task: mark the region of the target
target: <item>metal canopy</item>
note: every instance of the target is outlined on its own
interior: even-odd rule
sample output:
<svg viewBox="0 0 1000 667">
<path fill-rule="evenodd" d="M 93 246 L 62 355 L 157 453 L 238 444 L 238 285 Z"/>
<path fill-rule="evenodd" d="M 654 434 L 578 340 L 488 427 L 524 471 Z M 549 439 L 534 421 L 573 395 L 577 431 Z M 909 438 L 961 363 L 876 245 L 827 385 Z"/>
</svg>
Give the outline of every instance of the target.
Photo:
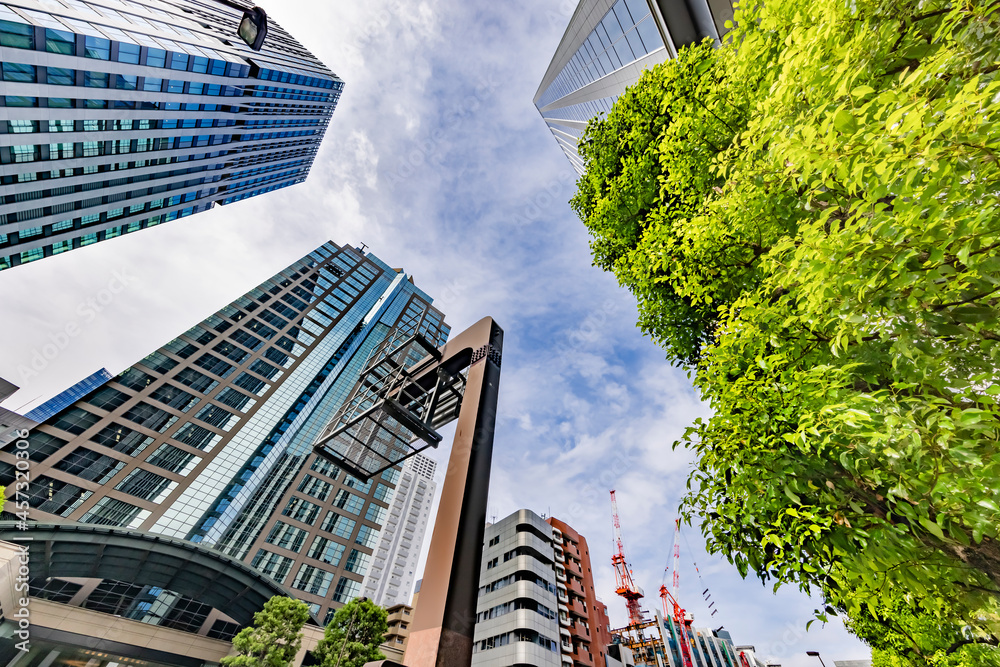
<svg viewBox="0 0 1000 667">
<path fill-rule="evenodd" d="M 369 356 L 350 398 L 338 412 L 314 445 L 317 455 L 334 463 L 361 481 L 366 481 L 429 447 L 437 447 L 443 439 L 436 429 L 457 418 L 465 392 L 466 378 L 463 368 L 451 368 L 454 364 L 442 363 L 442 353 L 424 336 L 396 328 Z"/>
<path fill-rule="evenodd" d="M 265 602 L 275 595 L 293 597 L 274 581 L 243 563 L 221 553 L 188 541 L 117 527 L 67 523 L 63 524 L 30 524 L 27 534 L 31 539 L 29 567 L 32 577 L 111 579 L 135 584 L 161 587 L 208 605 L 222 612 L 244 627 L 252 624 L 255 613 L 262 610 Z M 11 540 L 24 537 L 25 533 L 17 529 L 16 522 L 0 522 L 0 539 Z"/>
</svg>

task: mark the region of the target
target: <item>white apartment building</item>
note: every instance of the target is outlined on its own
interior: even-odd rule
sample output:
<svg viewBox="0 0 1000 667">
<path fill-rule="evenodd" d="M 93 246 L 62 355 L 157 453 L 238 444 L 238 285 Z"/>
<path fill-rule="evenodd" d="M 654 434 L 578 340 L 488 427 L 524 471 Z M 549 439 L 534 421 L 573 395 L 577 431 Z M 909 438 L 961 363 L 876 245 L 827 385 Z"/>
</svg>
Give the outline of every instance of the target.
<svg viewBox="0 0 1000 667">
<path fill-rule="evenodd" d="M 436 488 L 434 477 L 437 462 L 419 453 L 405 461 L 374 556 L 373 563 L 363 582 L 363 594 L 376 604 L 385 607 L 409 603 L 414 583 L 418 561 Z"/>
<path fill-rule="evenodd" d="M 561 667 L 563 663 L 561 646 L 559 613 L 560 605 L 554 566 L 553 528 L 531 510 L 522 509 L 486 528 L 474 641 L 473 667 L 508 667 L 512 665 L 539 667 Z"/>
</svg>

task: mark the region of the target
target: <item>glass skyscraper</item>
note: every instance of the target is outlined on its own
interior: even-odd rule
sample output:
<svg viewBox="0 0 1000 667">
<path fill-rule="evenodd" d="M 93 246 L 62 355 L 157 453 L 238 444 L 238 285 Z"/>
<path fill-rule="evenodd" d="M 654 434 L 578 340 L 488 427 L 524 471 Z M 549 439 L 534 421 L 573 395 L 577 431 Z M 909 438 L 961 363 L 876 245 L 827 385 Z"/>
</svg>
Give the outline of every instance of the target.
<svg viewBox="0 0 1000 667">
<path fill-rule="evenodd" d="M 583 163 L 576 148 L 589 120 L 609 111 L 617 98 L 641 77 L 642 71 L 675 56 L 678 48 L 708 37 L 718 40 L 725 32 L 724 22 L 733 18 L 732 0 L 580 0 L 535 95 L 533 102 L 575 170 L 582 175 Z"/>
<path fill-rule="evenodd" d="M 404 273 L 357 249 L 327 243 L 35 427 L 28 438 L 32 477 L 29 502 L 32 520 L 123 526 L 207 544 L 244 561 L 276 580 L 309 604 L 321 620 L 360 592 L 400 474 L 397 467 L 364 484 L 311 453 L 313 442 L 351 392 L 370 352 L 394 329 L 421 334 L 438 346 L 445 343 L 450 330 L 428 296 Z M 0 484 L 8 483 L 8 497 L 14 493 L 14 442 L 0 447 Z"/>
<path fill-rule="evenodd" d="M 0 270 L 139 230 L 305 180 L 340 95 L 344 82 L 272 20 L 261 52 L 251 51 L 235 33 L 242 13 L 213 0 L 4 0 L 0 5 L 0 106 L 4 109 L 0 123 Z"/>
</svg>

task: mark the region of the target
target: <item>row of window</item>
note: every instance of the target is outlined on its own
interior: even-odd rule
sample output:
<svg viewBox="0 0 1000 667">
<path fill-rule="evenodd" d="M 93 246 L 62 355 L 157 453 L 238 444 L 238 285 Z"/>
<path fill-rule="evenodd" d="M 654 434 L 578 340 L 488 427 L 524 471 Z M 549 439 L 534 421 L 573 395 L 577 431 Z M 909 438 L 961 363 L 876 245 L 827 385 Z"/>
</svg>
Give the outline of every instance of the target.
<svg viewBox="0 0 1000 667">
<path fill-rule="evenodd" d="M 264 541 L 278 547 L 299 553 L 304 545 L 309 535 L 309 531 L 278 520 Z M 307 553 L 308 557 L 318 560 L 336 567 L 340 565 L 341 559 L 346 550 L 345 545 L 323 536 L 316 535 Z M 365 576 L 370 560 L 370 555 L 353 548 L 344 563 L 344 570 Z M 355 543 L 362 544 L 367 538 L 368 530 L 358 536 Z"/>
<path fill-rule="evenodd" d="M 478 623 L 505 615 L 516 610 L 527 609 L 535 612 L 547 619 L 554 620 L 557 616 L 555 611 L 533 600 L 522 598 L 516 600 L 500 604 L 477 614 L 476 622 Z"/>
<path fill-rule="evenodd" d="M 227 134 L 205 135 L 98 141 L 68 142 L 27 145 L 14 145 L 3 151 L 2 160 L 3 164 L 92 157 L 195 148 L 225 144 L 230 142 L 233 135 Z"/>
<path fill-rule="evenodd" d="M 144 34 L 124 32 L 109 26 L 100 26 L 23 9 L 28 17 L 49 26 L 37 28 L 6 6 L 0 4 L 0 46 L 23 49 L 38 50 L 67 55 L 79 55 L 90 58 L 207 74 L 214 76 L 246 77 L 250 70 L 249 66 L 203 55 L 190 55 L 174 42 L 160 38 L 163 44 Z M 75 30 L 94 34 L 74 34 Z M 97 37 L 102 33 L 111 38 Z M 186 49 L 198 48 L 187 44 Z"/>
<path fill-rule="evenodd" d="M 188 207 L 183 209 L 152 217 L 74 238 L 54 242 L 48 245 L 23 251 L 12 255 L 0 256 L 0 270 L 6 269 L 64 252 L 69 250 L 130 233 L 192 214 L 196 211 L 196 207 Z M 106 220 L 105 214 L 101 214 L 102 221 Z M 112 214 L 121 213 L 121 210 L 111 212 Z"/>
<path fill-rule="evenodd" d="M 511 644 L 515 642 L 527 642 L 536 644 L 548 650 L 556 652 L 560 651 L 558 643 L 534 630 L 522 629 L 518 629 L 513 631 L 490 637 L 475 643 L 474 646 L 474 652 L 484 651 Z"/>
<path fill-rule="evenodd" d="M 239 107 L 228 105 L 150 101 L 136 101 L 128 99 L 111 100 L 88 98 L 42 97 L 19 95 L 7 95 L 0 98 L 4 105 L 8 107 L 76 109 L 109 109 L 182 111 L 207 112 L 229 112 L 234 113 L 239 111 Z"/>
<path fill-rule="evenodd" d="M 532 572 L 523 571 L 519 571 L 512 574 L 484 585 L 479 588 L 479 597 L 494 592 L 519 581 L 528 581 L 533 583 L 553 594 L 557 594 L 557 589 L 552 583 Z"/>
<path fill-rule="evenodd" d="M 96 173 L 108 173 L 118 171 L 132 172 L 132 170 L 160 165 L 172 164 L 190 161 L 199 161 L 227 155 L 228 151 L 222 151 L 193 154 L 185 154 L 168 157 L 161 157 L 123 162 L 114 162 L 102 164 L 89 164 L 83 167 L 50 169 L 42 171 L 8 175 L 3 176 L 0 182 L 4 185 L 32 182 L 43 182 L 52 180 Z M 187 168 L 189 174 L 203 169 L 218 167 L 213 164 L 207 165 L 203 164 L 199 166 Z M 125 174 L 122 177 L 135 179 L 139 177 Z M 59 187 L 59 183 L 52 183 L 47 185 Z M 176 170 L 174 174 L 183 173 L 183 170 Z M 109 186 L 123 183 L 119 178 L 118 183 L 114 183 Z M 97 189 L 97 185 L 86 189 Z M 29 198 L 39 198 L 32 194 Z M 22 197 L 27 193 L 21 192 Z"/>
<path fill-rule="evenodd" d="M 90 88 L 112 89 L 176 94 L 233 97 L 242 96 L 243 88 L 195 81 L 190 81 L 82 70 L 50 66 L 46 67 L 14 62 L 2 62 L 0 65 L 3 81 L 25 83 L 43 83 L 51 85 L 80 86 Z"/>
<path fill-rule="evenodd" d="M 314 595 L 326 597 L 334 577 L 333 573 L 308 564 L 302 564 L 292 582 L 291 587 Z M 259 571 L 273 579 L 280 584 L 284 584 L 291 567 L 294 563 L 294 559 L 260 549 L 252 560 L 251 565 Z M 342 576 L 335 589 L 332 598 L 334 602 L 345 603 L 357 597 L 361 587 L 361 582 Z"/>
</svg>

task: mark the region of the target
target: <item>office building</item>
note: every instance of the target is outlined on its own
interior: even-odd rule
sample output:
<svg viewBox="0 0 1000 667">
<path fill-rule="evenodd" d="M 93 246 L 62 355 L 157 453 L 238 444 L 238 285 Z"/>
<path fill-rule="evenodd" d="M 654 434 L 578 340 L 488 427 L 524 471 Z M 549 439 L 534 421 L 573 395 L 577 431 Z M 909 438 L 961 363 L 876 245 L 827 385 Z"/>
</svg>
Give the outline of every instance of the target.
<svg viewBox="0 0 1000 667">
<path fill-rule="evenodd" d="M 102 368 L 50 399 L 25 414 L 27 418 L 40 422 L 45 420 L 111 380 L 112 376 L 106 369 Z"/>
<path fill-rule="evenodd" d="M 388 608 L 409 603 L 422 544 L 427 527 L 436 486 L 434 475 L 436 464 L 433 460 L 421 454 L 417 454 L 404 463 L 375 553 L 373 563 L 363 585 L 363 595 L 379 605 Z"/>
<path fill-rule="evenodd" d="M 535 105 L 557 142 L 579 175 L 583 173 L 583 163 L 577 151 L 578 142 L 589 120 L 610 110 L 616 99 L 648 69 L 676 55 L 678 49 L 708 37 L 718 40 L 725 32 L 725 22 L 734 16 L 731 0 L 580 0 L 533 99 Z"/>
<path fill-rule="evenodd" d="M 735 646 L 729 632 L 723 629 L 696 628 L 688 621 L 680 634 L 672 617 L 664 617 L 658 609 L 654 613 L 659 632 L 665 646 L 666 667 L 684 667 L 679 641 L 685 638 L 695 664 L 705 667 L 729 667 L 733 665 L 744 667 L 766 667 L 765 663 L 757 657 L 753 646 Z M 693 620 L 689 616 L 687 621 Z"/>
<path fill-rule="evenodd" d="M 562 622 L 557 610 L 560 604 L 565 607 L 568 601 L 564 585 L 562 593 L 557 591 L 552 527 L 539 516 L 526 508 L 486 527 L 474 641 L 473 667 L 503 667 L 509 665 L 522 665 L 536 667 L 560 667 L 563 663 L 560 643 L 561 625 L 568 624 L 568 618 Z M 568 630 L 563 630 L 567 641 L 569 636 Z"/>
<path fill-rule="evenodd" d="M 261 52 L 251 51 L 235 33 L 243 12 L 213 0 L 10 0 L 0 5 L 0 47 L 3 119 L 0 123 L 0 270 L 120 236 L 303 181 L 307 175 L 342 90 L 344 82 L 272 20 Z"/>
<path fill-rule="evenodd" d="M 587 540 L 564 522 L 554 518 L 544 519 L 529 510 L 523 509 L 486 528 L 475 636 L 473 667 L 501 667 L 513 664 L 538 667 L 605 667 L 607 646 L 611 642 L 606 607 L 596 599 Z"/>
<path fill-rule="evenodd" d="M 563 634 L 563 661 L 568 665 L 567 656 L 575 667 L 604 667 L 606 648 L 612 642 L 606 605 L 597 600 L 587 540 L 570 526 L 554 517 L 545 520 L 552 528 L 552 532 L 557 591 L 566 596 L 568 602 L 558 606 L 559 618 L 567 617 L 568 623 L 564 621 Z M 569 632 L 568 652 L 564 630 Z"/>
<path fill-rule="evenodd" d="M 127 527 L 209 545 L 258 569 L 308 603 L 321 621 L 360 592 L 401 471 L 396 467 L 363 484 L 312 453 L 312 444 L 352 390 L 370 352 L 394 329 L 419 333 L 440 346 L 450 331 L 428 297 L 402 272 L 355 248 L 326 243 L 34 428 L 28 439 L 33 474 L 29 501 L 32 519 Z M 14 448 L 0 446 L 0 481 L 13 478 Z"/>
</svg>

